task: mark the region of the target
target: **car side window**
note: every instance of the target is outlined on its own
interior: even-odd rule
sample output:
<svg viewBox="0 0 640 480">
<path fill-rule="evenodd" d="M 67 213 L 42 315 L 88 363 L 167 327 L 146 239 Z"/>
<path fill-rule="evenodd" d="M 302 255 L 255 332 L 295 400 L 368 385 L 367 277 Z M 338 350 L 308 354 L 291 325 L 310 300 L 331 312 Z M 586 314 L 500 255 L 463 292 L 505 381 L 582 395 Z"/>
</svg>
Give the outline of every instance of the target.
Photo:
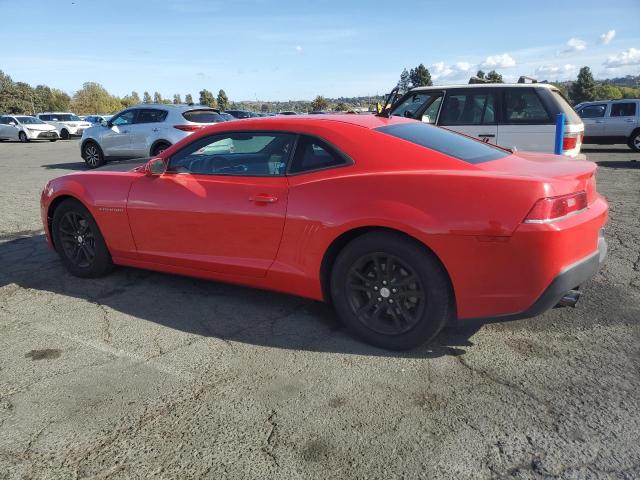
<svg viewBox="0 0 640 480">
<path fill-rule="evenodd" d="M 636 103 L 629 102 L 627 103 L 613 103 L 611 106 L 611 110 L 610 117 L 617 117 L 636 116 Z"/>
<path fill-rule="evenodd" d="M 533 89 L 511 88 L 505 89 L 505 119 L 506 123 L 519 123 L 523 124 L 532 123 L 545 123 L 551 121 L 550 117 L 540 100 L 538 96 Z"/>
<path fill-rule="evenodd" d="M 51 115 L 41 115 L 37 118 L 41 118 L 39 119 L 45 121 L 50 121 L 51 119 Z"/>
<path fill-rule="evenodd" d="M 156 123 L 163 122 L 167 116 L 168 112 L 164 110 L 152 109 L 140 109 L 136 118 L 135 122 L 136 124 L 151 123 Z"/>
<path fill-rule="evenodd" d="M 325 142 L 316 138 L 304 135 L 301 135 L 298 141 L 291 166 L 288 172 L 293 174 L 346 165 L 351 163 L 349 159 Z"/>
<path fill-rule="evenodd" d="M 440 125 L 472 125 L 495 124 L 495 111 L 496 105 L 495 94 L 491 92 L 473 92 L 471 93 L 453 93 L 446 96 L 439 122 Z"/>
<path fill-rule="evenodd" d="M 284 176 L 288 159 L 291 151 L 295 136 L 287 133 L 234 132 L 232 133 L 216 135 L 202 138 L 188 145 L 171 157 L 169 161 L 167 172 L 211 175 L 260 176 Z"/>
<path fill-rule="evenodd" d="M 582 108 L 578 113 L 581 118 L 597 118 L 604 117 L 606 110 L 607 104 L 599 104 L 597 105 L 588 105 Z"/>
<path fill-rule="evenodd" d="M 0 119 L 0 124 L 8 124 L 9 122 L 8 118 L 4 117 L 3 117 L 1 118 Z"/>
<path fill-rule="evenodd" d="M 118 115 L 110 122 L 114 125 L 122 126 L 123 125 L 129 125 L 134 122 L 135 114 L 135 110 L 130 110 L 122 113 Z"/>
</svg>

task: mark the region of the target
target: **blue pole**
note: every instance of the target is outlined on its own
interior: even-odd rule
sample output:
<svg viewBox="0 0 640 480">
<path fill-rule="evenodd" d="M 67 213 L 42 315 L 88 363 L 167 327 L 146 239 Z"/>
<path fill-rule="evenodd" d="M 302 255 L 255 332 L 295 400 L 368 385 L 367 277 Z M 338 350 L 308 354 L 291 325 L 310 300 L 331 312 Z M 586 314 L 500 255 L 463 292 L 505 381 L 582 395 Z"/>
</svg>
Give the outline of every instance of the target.
<svg viewBox="0 0 640 480">
<path fill-rule="evenodd" d="M 562 155 L 563 151 L 563 144 L 565 121 L 565 117 L 564 113 L 558 113 L 556 116 L 555 144 L 554 153 L 557 155 Z"/>
</svg>

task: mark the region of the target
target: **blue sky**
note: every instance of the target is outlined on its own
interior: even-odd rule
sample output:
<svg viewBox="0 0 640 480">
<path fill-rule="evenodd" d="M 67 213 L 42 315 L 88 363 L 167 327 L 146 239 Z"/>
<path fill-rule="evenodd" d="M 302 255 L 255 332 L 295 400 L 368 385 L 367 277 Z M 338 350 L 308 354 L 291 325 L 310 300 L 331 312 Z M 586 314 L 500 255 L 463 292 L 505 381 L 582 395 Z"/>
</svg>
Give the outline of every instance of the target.
<svg viewBox="0 0 640 480">
<path fill-rule="evenodd" d="M 203 87 L 216 92 L 222 87 L 232 100 L 267 100 L 310 99 L 319 94 L 331 97 L 385 93 L 395 84 L 403 68 L 423 63 L 429 68 L 436 83 L 465 82 L 479 67 L 487 71 L 494 68 L 513 82 L 522 74 L 550 80 L 575 78 L 579 66 L 589 65 L 597 78 L 640 73 L 640 0 L 605 0 L 467 1 L 393 2 L 334 0 L 233 0 L 221 1 L 185 0 L 129 1 L 115 0 L 30 0 L 26 14 L 24 1 L 0 0 L 1 19 L 0 68 L 16 80 L 56 87 L 72 93 L 86 81 L 96 81 L 115 94 L 158 90 L 166 98 L 176 93 L 196 95 Z"/>
</svg>

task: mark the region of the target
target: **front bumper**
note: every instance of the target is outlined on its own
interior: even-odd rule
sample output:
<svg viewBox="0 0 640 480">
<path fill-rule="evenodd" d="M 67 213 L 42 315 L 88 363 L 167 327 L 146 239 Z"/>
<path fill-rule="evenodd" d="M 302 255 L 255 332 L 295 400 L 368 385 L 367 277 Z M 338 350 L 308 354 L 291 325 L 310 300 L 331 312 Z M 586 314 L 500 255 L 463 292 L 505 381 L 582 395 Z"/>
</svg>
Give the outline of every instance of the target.
<svg viewBox="0 0 640 480">
<path fill-rule="evenodd" d="M 575 289 L 593 277 L 600 269 L 607 255 L 607 244 L 601 229 L 598 239 L 598 247 L 595 252 L 566 267 L 556 276 L 533 304 L 525 310 L 517 313 L 484 318 L 468 318 L 460 320 L 458 324 L 467 325 L 478 323 L 500 322 L 535 317 L 556 306 L 565 294 L 571 290 Z"/>
<path fill-rule="evenodd" d="M 26 132 L 29 139 L 38 140 L 45 140 L 58 139 L 60 138 L 56 130 L 46 131 L 36 130 L 32 130 L 26 129 Z"/>
</svg>

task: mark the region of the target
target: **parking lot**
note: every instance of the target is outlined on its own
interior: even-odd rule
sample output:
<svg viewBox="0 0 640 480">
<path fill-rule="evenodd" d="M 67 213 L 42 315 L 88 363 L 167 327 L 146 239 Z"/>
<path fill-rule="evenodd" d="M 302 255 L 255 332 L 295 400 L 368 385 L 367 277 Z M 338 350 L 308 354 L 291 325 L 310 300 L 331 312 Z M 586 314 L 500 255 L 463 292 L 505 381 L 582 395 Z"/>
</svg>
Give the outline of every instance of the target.
<svg viewBox="0 0 640 480">
<path fill-rule="evenodd" d="M 70 276 L 44 241 L 39 214 L 39 192 L 48 179 L 85 168 L 76 140 L 52 143 L 0 143 L 0 417 L 0 478 L 428 478 L 592 478 L 633 479 L 640 475 L 640 155 L 623 146 L 584 148 L 588 158 L 599 163 L 598 188 L 610 201 L 610 220 L 605 230 L 610 254 L 603 270 L 584 287 L 584 296 L 575 309 L 555 309 L 537 318 L 464 330 L 446 330 L 432 347 L 400 354 L 379 350 L 352 339 L 340 327 L 330 307 L 299 298 L 228 285 L 120 267 L 107 278 L 84 280 Z"/>
</svg>

